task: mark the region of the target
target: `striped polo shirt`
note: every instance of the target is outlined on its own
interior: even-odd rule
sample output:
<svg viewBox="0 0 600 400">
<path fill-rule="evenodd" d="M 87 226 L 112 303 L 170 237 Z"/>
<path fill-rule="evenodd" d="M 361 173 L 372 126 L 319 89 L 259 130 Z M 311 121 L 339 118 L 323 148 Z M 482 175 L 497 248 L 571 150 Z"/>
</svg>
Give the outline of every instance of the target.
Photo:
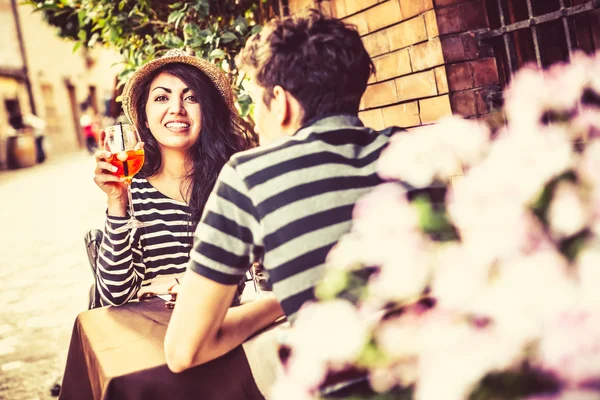
<svg viewBox="0 0 600 400">
<path fill-rule="evenodd" d="M 340 237 L 350 231 L 353 207 L 358 198 L 382 182 L 376 173 L 376 161 L 389 140 L 391 129 L 379 132 L 363 126 L 358 117 L 351 115 L 337 115 L 320 119 L 306 125 L 292 136 L 283 138 L 267 146 L 253 149 L 234 155 L 222 170 L 196 230 L 189 268 L 199 274 L 219 283 L 233 285 L 237 283 L 253 262 L 260 262 L 268 270 L 275 294 L 288 318 L 292 319 L 303 303 L 314 298 L 314 288 L 323 275 L 326 255 Z"/>
<path fill-rule="evenodd" d="M 191 220 L 191 210 L 187 204 L 170 198 L 159 191 L 144 178 L 133 178 L 131 187 L 133 203 L 136 218 L 149 224 L 149 226 L 127 230 L 121 230 L 130 217 L 119 217 L 107 215 L 103 239 L 101 244 L 97 261 L 97 287 L 101 296 L 101 305 L 120 305 L 146 292 L 166 293 L 168 288 L 176 283 L 175 277 L 179 276 L 184 272 L 189 261 L 189 254 L 193 241 L 193 230 Z"/>
</svg>

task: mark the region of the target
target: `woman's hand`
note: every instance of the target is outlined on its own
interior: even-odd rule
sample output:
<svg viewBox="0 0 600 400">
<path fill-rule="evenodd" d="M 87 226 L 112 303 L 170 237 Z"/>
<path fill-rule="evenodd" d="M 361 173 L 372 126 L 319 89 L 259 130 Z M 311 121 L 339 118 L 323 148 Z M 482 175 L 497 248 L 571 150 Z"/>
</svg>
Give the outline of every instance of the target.
<svg viewBox="0 0 600 400">
<path fill-rule="evenodd" d="M 120 178 L 112 174 L 117 168 L 105 160 L 112 155 L 111 153 L 104 150 L 100 150 L 95 153 L 96 167 L 94 174 L 94 182 L 107 194 L 108 200 L 108 215 L 126 217 L 127 197 L 127 190 L 126 185 L 122 182 Z"/>
</svg>

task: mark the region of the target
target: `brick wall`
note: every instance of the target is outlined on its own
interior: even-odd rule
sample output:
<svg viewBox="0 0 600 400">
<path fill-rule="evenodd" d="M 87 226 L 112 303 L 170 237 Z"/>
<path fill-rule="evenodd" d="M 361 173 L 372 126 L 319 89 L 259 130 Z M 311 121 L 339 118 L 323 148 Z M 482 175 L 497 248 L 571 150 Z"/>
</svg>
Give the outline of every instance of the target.
<svg viewBox="0 0 600 400">
<path fill-rule="evenodd" d="M 442 116 L 457 113 L 467 117 L 488 118 L 492 111 L 488 106 L 487 95 L 497 88 L 498 76 L 495 60 L 489 49 L 480 49 L 472 32 L 488 26 L 484 0 L 324 0 L 316 2 L 309 0 L 289 0 L 290 12 L 296 12 L 305 7 L 318 7 L 326 13 L 356 25 L 367 50 L 373 58 L 377 72 L 370 82 L 361 104 L 360 116 L 366 124 L 377 129 L 385 126 L 396 125 L 408 128 L 433 123 Z"/>
<path fill-rule="evenodd" d="M 487 46 L 480 46 L 475 36 L 475 31 L 489 27 L 484 0 L 435 0 L 436 20 L 445 61 L 452 111 L 467 117 L 475 117 L 486 120 L 501 118 L 500 114 L 490 107 L 489 96 L 493 93 L 499 91 L 499 78 L 497 66 L 491 47 Z"/>
</svg>

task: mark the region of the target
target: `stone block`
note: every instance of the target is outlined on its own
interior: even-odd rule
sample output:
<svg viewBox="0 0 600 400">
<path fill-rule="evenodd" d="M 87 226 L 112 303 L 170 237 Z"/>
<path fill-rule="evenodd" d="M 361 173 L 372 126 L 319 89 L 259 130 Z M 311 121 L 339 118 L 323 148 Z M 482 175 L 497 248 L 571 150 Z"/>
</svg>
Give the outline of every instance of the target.
<svg viewBox="0 0 600 400">
<path fill-rule="evenodd" d="M 403 20 L 403 18 L 398 0 L 389 0 L 369 9 L 358 15 L 365 20 L 368 27 L 368 32 L 373 32 L 378 30 L 395 24 Z"/>
<path fill-rule="evenodd" d="M 378 130 L 384 129 L 386 124 L 384 122 L 381 107 L 376 109 L 359 112 L 359 117 L 365 126 L 369 127 L 373 129 Z"/>
<path fill-rule="evenodd" d="M 423 42 L 427 40 L 427 33 L 424 18 L 420 16 L 385 29 L 389 40 L 390 50 L 393 50 L 407 47 L 414 44 Z"/>
<path fill-rule="evenodd" d="M 400 4 L 403 16 L 406 19 L 419 15 L 429 10 L 433 10 L 433 0 L 400 0 Z"/>
<path fill-rule="evenodd" d="M 414 71 L 419 71 L 435 67 L 444 64 L 444 61 L 441 43 L 439 38 L 434 38 L 420 44 L 418 44 L 410 48 L 410 53 L 412 65 Z"/>
<path fill-rule="evenodd" d="M 422 124 L 430 124 L 435 122 L 442 117 L 447 116 L 452 114 L 451 103 L 450 105 L 449 95 L 445 95 L 441 96 L 435 97 L 429 99 L 419 100 L 420 117 Z"/>
<path fill-rule="evenodd" d="M 474 90 L 467 90 L 469 91 L 455 92 L 450 95 L 452 111 L 454 114 L 458 114 L 464 117 L 471 117 L 477 115 L 476 98 Z"/>
<path fill-rule="evenodd" d="M 413 74 L 398 78 L 395 80 L 398 99 L 400 101 L 414 100 L 422 98 L 435 96 L 438 94 L 435 76 L 433 69 L 427 71 Z"/>
<path fill-rule="evenodd" d="M 373 108 L 395 103 L 397 100 L 396 88 L 393 80 L 374 84 L 368 86 L 362 98 L 361 105 L 361 109 Z"/>
<path fill-rule="evenodd" d="M 373 59 L 377 71 L 376 74 L 376 80 L 381 81 L 409 74 L 412 72 L 410 59 L 408 49 L 404 49 L 395 52 L 386 54 L 377 58 Z"/>
<path fill-rule="evenodd" d="M 419 113 L 418 103 L 414 101 L 387 107 L 381 109 L 383 114 L 383 120 L 386 126 L 396 126 L 405 128 L 417 126 L 421 124 Z"/>
</svg>

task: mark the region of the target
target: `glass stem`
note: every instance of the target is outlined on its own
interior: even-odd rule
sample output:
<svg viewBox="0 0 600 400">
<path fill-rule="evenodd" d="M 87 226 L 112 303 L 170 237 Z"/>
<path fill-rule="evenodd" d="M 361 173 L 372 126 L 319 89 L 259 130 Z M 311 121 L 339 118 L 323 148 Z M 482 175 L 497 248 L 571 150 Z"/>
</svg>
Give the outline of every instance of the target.
<svg viewBox="0 0 600 400">
<path fill-rule="evenodd" d="M 127 191 L 128 197 L 129 211 L 130 215 L 130 219 L 136 219 L 134 215 L 134 209 L 132 196 L 131 189 L 131 183 L 130 181 L 126 181 Z"/>
</svg>

